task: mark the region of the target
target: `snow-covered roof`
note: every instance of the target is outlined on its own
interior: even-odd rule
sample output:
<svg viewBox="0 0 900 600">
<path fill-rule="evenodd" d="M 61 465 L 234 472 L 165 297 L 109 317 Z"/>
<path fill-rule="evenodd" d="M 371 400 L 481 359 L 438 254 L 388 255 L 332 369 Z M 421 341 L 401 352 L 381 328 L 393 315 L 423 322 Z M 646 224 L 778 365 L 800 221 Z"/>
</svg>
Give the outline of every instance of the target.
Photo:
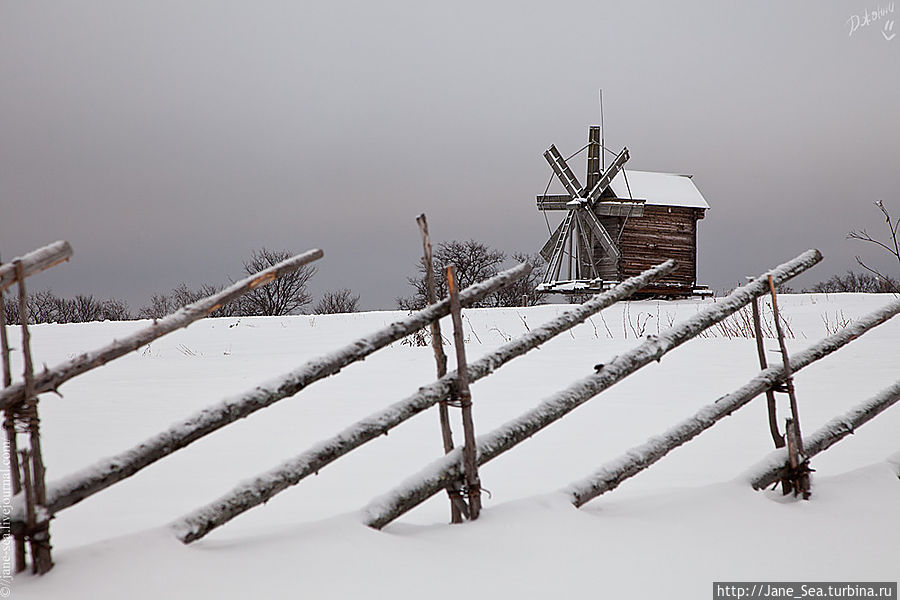
<svg viewBox="0 0 900 600">
<path fill-rule="evenodd" d="M 648 205 L 674 206 L 709 209 L 709 205 L 693 182 L 690 176 L 666 173 L 641 171 L 627 169 L 624 176 L 621 171 L 611 182 L 612 191 L 621 199 L 644 199 Z M 627 186 L 625 177 L 627 175 Z"/>
</svg>

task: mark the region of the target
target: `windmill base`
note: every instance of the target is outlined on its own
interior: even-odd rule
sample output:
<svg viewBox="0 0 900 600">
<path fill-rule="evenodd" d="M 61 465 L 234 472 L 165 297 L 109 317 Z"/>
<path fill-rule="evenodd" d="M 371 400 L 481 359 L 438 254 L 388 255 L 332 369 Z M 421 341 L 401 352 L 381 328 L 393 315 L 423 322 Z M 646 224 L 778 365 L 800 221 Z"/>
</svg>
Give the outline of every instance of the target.
<svg viewBox="0 0 900 600">
<path fill-rule="evenodd" d="M 536 289 L 537 294 L 558 294 L 568 296 L 585 297 L 609 290 L 620 282 L 597 279 L 593 280 L 576 280 L 542 283 Z M 706 286 L 688 286 L 677 284 L 655 283 L 633 294 L 632 298 L 637 299 L 657 298 L 670 299 L 681 299 L 695 297 L 711 297 L 715 293 Z"/>
</svg>

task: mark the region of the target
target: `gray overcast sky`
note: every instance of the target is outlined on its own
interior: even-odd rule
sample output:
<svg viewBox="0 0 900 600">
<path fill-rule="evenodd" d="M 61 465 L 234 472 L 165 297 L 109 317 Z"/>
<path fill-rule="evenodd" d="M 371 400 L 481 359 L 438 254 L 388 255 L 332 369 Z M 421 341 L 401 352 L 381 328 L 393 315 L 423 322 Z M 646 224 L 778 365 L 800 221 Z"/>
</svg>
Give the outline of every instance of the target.
<svg viewBox="0 0 900 600">
<path fill-rule="evenodd" d="M 58 239 L 69 239 L 76 252 L 72 262 L 34 278 L 30 288 L 123 297 L 136 309 L 151 295 L 179 284 L 225 283 L 253 248 L 325 249 L 313 291 L 348 286 L 361 293 L 364 308 L 392 308 L 395 296 L 409 294 L 406 281 L 421 250 L 414 215 L 427 212 L 435 240 L 474 237 L 506 250 L 536 251 L 546 239 L 546 224 L 533 205 L 550 175 L 541 153 L 553 142 L 567 155 L 585 144 L 588 124 L 599 122 L 597 88 L 603 87 L 607 145 L 631 149 L 631 168 L 690 174 L 713 208 L 700 224 L 700 282 L 721 289 L 814 246 L 824 251 L 827 261 L 798 284 L 808 284 L 853 266 L 856 253 L 888 266 L 875 249 L 843 238 L 850 227 L 882 232 L 872 201 L 881 198 L 900 215 L 900 39 L 887 39 L 883 28 L 900 13 L 889 14 L 849 35 L 851 18 L 880 6 L 872 0 L 764 2 L 275 2 L 85 0 L 78 2 L 1 2 L 0 34 L 0 251 L 6 259 Z"/>
</svg>

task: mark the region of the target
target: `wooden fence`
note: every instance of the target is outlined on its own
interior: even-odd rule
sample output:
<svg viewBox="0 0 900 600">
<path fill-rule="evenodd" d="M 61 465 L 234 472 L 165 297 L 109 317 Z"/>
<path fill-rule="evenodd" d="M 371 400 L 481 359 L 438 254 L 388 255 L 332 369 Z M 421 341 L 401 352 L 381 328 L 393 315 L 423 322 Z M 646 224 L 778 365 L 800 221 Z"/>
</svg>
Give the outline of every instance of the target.
<svg viewBox="0 0 900 600">
<path fill-rule="evenodd" d="M 454 521 L 461 514 L 476 519 L 480 508 L 480 484 L 475 470 L 561 418 L 585 402 L 723 320 L 821 260 L 821 253 L 812 249 L 758 277 L 679 324 L 646 339 L 517 418 L 478 438 L 470 421 L 463 447 L 446 447 L 448 432 L 441 428 L 447 453 L 401 485 L 369 503 L 362 511 L 364 523 L 379 529 L 436 493 L 447 489 L 454 500 Z M 18 493 L 13 500 L 13 511 L 6 524 L 21 539 L 34 535 L 38 521 L 45 525 L 51 516 L 131 476 L 147 466 L 217 430 L 287 397 L 392 343 L 436 323 L 450 313 L 460 334 L 459 310 L 527 275 L 532 267 L 523 263 L 459 292 L 451 285 L 451 297 L 430 305 L 326 355 L 314 358 L 266 385 L 229 398 L 196 413 L 126 451 L 106 458 L 47 486 L 44 501 L 36 504 Z M 672 271 L 675 262 L 669 260 L 598 295 L 467 365 L 461 334 L 457 336 L 457 370 L 446 374 L 438 355 L 438 379 L 401 400 L 357 422 L 190 513 L 172 523 L 173 533 L 186 544 L 196 540 L 240 515 L 436 404 L 446 409 L 448 400 L 465 407 L 471 403 L 468 386 L 609 306 L 628 297 Z M 782 390 L 790 374 L 835 351 L 900 312 L 900 299 L 817 343 L 778 367 L 767 367 L 742 388 L 723 397 L 665 433 L 632 450 L 563 490 L 578 507 L 652 465 L 669 451 L 689 441 L 760 394 Z M 322 255 L 317 249 L 298 256 L 179 311 L 126 338 L 63 363 L 34 378 L 31 389 L 21 383 L 7 386 L 0 394 L 0 408 L 13 412 L 33 393 L 55 390 L 65 381 L 204 316 L 229 299 Z M 802 463 L 900 399 L 900 383 L 808 439 Z M 797 476 L 797 457 L 784 448 L 775 452 L 751 479 L 756 488 Z M 426 259 L 430 250 L 424 219 L 421 223 Z"/>
</svg>

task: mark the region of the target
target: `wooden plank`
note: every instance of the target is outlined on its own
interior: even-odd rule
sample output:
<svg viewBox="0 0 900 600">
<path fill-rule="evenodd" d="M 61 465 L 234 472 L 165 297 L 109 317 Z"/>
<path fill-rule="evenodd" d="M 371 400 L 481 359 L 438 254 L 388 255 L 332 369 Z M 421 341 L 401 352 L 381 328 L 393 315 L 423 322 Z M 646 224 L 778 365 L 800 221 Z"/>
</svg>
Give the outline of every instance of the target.
<svg viewBox="0 0 900 600">
<path fill-rule="evenodd" d="M 14 265 L 16 261 L 21 261 L 25 278 L 68 260 L 74 254 L 71 247 L 67 241 L 58 241 L 17 258 L 0 266 L 0 291 L 4 290 L 16 282 L 16 269 Z"/>
</svg>

